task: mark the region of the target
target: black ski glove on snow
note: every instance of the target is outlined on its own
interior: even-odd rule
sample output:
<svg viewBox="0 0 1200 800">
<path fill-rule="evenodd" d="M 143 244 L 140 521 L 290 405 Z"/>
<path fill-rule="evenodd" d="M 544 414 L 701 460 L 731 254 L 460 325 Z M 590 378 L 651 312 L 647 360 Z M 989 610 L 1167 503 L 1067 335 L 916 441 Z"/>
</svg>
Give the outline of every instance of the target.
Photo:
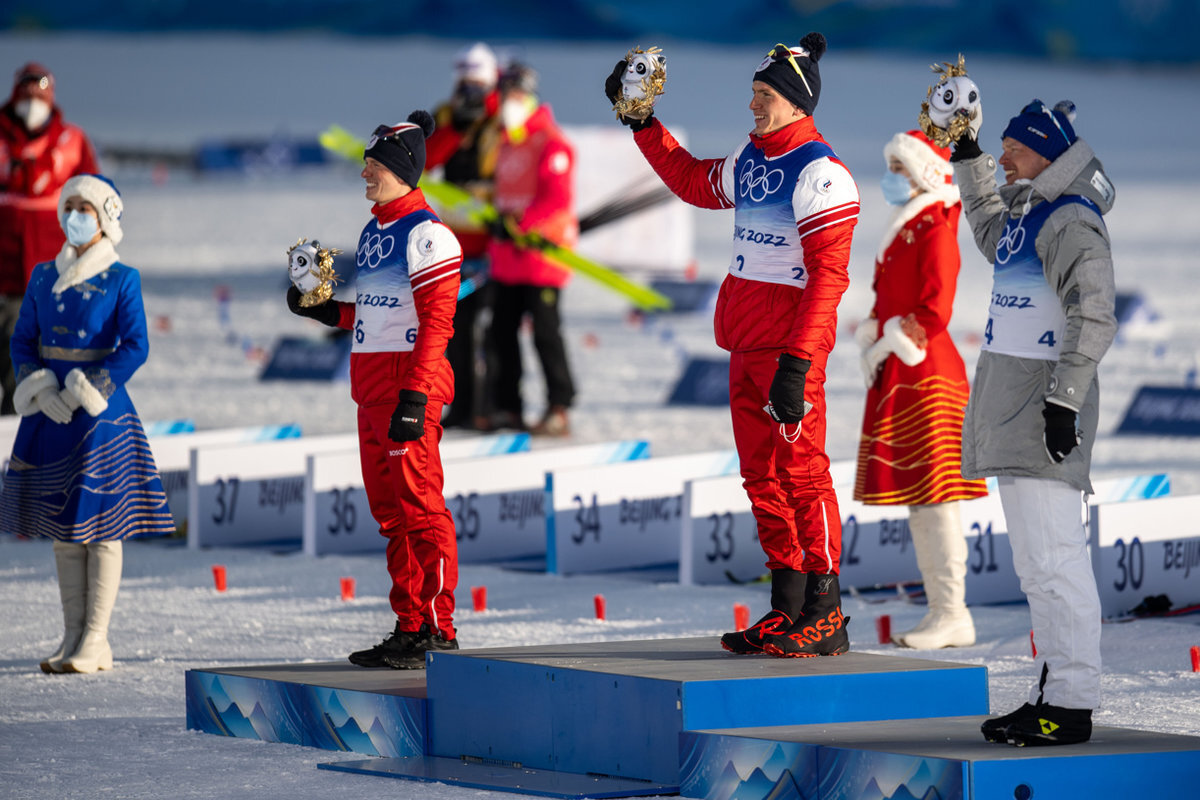
<svg viewBox="0 0 1200 800">
<path fill-rule="evenodd" d="M 316 306 L 304 307 L 300 305 L 301 292 L 294 286 L 290 286 L 287 293 L 287 302 L 289 310 L 294 314 L 316 320 L 330 327 L 337 327 L 340 317 L 340 312 L 336 303 L 331 300 Z"/>
<path fill-rule="evenodd" d="M 615 105 L 620 96 L 622 78 L 628 66 L 626 59 L 620 59 L 614 67 L 611 73 L 605 80 L 605 94 L 610 103 Z M 653 112 L 644 120 L 639 120 L 624 116 L 617 117 L 621 123 L 630 128 L 632 132 L 637 132 L 649 126 L 654 118 Z"/>
<path fill-rule="evenodd" d="M 786 424 L 798 423 L 812 406 L 804 401 L 806 375 L 811 365 L 811 361 L 793 356 L 785 352 L 778 357 L 778 367 L 769 390 L 767 411 L 775 421 Z"/>
<path fill-rule="evenodd" d="M 1042 412 L 1045 422 L 1043 441 L 1048 455 L 1054 463 L 1062 463 L 1072 450 L 1082 442 L 1076 426 L 1076 412 L 1068 408 L 1046 401 Z"/>
<path fill-rule="evenodd" d="M 391 440 L 397 442 L 406 442 L 418 439 L 423 435 L 425 419 L 425 409 L 428 399 L 426 394 L 413 390 L 404 389 L 399 392 L 399 399 L 390 421 L 388 435 Z"/>
</svg>

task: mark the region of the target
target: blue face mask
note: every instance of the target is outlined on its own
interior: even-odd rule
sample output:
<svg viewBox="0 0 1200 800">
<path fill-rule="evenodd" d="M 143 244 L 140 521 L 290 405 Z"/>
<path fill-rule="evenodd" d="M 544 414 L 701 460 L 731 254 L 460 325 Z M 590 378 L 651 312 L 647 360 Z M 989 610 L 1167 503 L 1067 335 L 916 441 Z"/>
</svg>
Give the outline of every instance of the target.
<svg viewBox="0 0 1200 800">
<path fill-rule="evenodd" d="M 900 206 L 905 204 L 913 196 L 913 190 L 908 178 L 898 173 L 887 171 L 881 181 L 881 188 L 885 199 L 890 205 Z"/>
<path fill-rule="evenodd" d="M 92 240 L 99 230 L 97 218 L 93 215 L 74 210 L 67 213 L 64 227 L 67 240 L 71 244 L 77 247 L 86 244 Z"/>
</svg>

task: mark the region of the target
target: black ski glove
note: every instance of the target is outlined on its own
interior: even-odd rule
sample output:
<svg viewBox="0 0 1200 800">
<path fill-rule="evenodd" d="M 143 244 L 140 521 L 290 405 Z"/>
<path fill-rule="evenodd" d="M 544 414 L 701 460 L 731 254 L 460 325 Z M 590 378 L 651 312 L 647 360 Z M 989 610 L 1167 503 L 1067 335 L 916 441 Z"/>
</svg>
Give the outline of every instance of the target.
<svg viewBox="0 0 1200 800">
<path fill-rule="evenodd" d="M 775 421 L 786 424 L 798 423 L 812 406 L 804 401 L 806 375 L 811 365 L 811 361 L 793 356 L 785 352 L 778 357 L 778 367 L 769 390 L 767 411 Z"/>
<path fill-rule="evenodd" d="M 622 77 L 629 66 L 625 59 L 620 59 L 614 67 L 611 73 L 605 80 L 605 94 L 610 103 L 615 105 L 620 96 Z M 649 126 L 654 119 L 653 112 L 644 120 L 638 120 L 623 115 L 618 118 L 622 124 L 630 128 L 632 132 L 637 132 Z"/>
<path fill-rule="evenodd" d="M 1046 401 L 1042 412 L 1045 422 L 1043 442 L 1048 455 L 1053 462 L 1060 463 L 1064 461 L 1072 450 L 1080 444 L 1081 440 L 1076 425 L 1076 413 L 1069 408 Z"/>
<path fill-rule="evenodd" d="M 336 303 L 331 300 L 316 306 L 304 307 L 300 305 L 301 292 L 294 286 L 290 286 L 287 293 L 287 302 L 289 310 L 296 315 L 313 319 L 331 327 L 338 327 L 340 316 L 340 311 Z"/>
<path fill-rule="evenodd" d="M 967 131 L 954 142 L 954 151 L 951 156 L 950 163 L 956 163 L 962 161 L 969 160 L 982 155 L 982 151 L 977 142 Z"/>
<path fill-rule="evenodd" d="M 399 392 L 399 399 L 390 421 L 388 435 L 391 440 L 397 442 L 405 442 L 417 440 L 423 435 L 425 419 L 425 409 L 428 399 L 426 394 L 413 390 L 404 389 Z"/>
</svg>

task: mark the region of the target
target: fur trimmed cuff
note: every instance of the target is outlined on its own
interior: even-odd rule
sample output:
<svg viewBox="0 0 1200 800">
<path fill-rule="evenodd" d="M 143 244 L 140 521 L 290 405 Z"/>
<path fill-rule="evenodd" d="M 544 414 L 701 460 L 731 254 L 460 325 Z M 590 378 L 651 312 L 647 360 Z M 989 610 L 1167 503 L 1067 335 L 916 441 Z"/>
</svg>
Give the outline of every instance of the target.
<svg viewBox="0 0 1200 800">
<path fill-rule="evenodd" d="M 866 351 L 879 339 L 879 324 L 877 319 L 872 316 L 861 321 L 855 330 L 854 335 L 855 340 L 861 351 Z"/>
<path fill-rule="evenodd" d="M 57 376 L 47 368 L 42 368 L 30 374 L 16 385 L 13 397 L 15 411 L 21 416 L 29 416 L 42 410 L 36 400 L 37 394 L 47 388 L 59 389 Z"/>
<path fill-rule="evenodd" d="M 883 334 L 880 341 L 887 342 L 890 350 L 905 364 L 909 366 L 914 366 L 922 362 L 926 356 L 926 350 L 917 346 L 910 337 L 904 334 L 901 328 L 901 317 L 895 316 L 886 321 L 883 326 Z"/>
<path fill-rule="evenodd" d="M 66 376 L 64 381 L 65 387 L 78 399 L 81 406 L 89 415 L 95 417 L 107 409 L 108 404 L 107 400 L 90 382 L 79 368 L 74 368 Z"/>
</svg>

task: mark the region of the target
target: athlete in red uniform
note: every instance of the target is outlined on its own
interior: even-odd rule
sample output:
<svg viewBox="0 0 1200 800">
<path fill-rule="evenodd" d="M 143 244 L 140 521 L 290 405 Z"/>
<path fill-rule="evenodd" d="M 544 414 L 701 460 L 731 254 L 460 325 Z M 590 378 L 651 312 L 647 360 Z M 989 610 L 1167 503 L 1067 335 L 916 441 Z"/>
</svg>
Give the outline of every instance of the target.
<svg viewBox="0 0 1200 800">
<path fill-rule="evenodd" d="M 757 67 L 752 84 L 753 131 L 727 159 L 697 159 L 690 155 L 652 115 L 642 121 L 625 118 L 643 155 L 669 188 L 685 201 L 704 208 L 735 208 L 733 255 L 717 301 L 714 326 L 717 344 L 731 352 L 730 387 L 733 428 L 745 488 L 750 498 L 772 578 L 771 610 L 750 629 L 722 636 L 722 646 L 734 652 L 796 656 L 837 655 L 849 649 L 838 584 L 841 530 L 839 511 L 825 451 L 826 408 L 823 387 L 827 359 L 835 338 L 837 305 L 848 284 L 849 249 L 859 210 L 859 194 L 853 178 L 818 132 L 811 116 L 820 97 L 818 61 L 827 47 L 823 35 L 810 32 L 797 47 L 775 46 Z M 606 95 L 615 103 L 625 62 L 621 60 L 606 83 Z"/>
<path fill-rule="evenodd" d="M 443 473 L 439 452 L 441 407 L 453 399 L 453 374 L 444 354 L 452 332 L 462 250 L 455 236 L 433 213 L 417 186 L 425 161 L 425 140 L 435 127 L 430 114 L 415 110 L 404 124 L 378 127 L 365 149 L 363 176 L 373 215 L 361 234 L 356 254 L 356 303 L 329 301 L 313 307 L 301 307 L 299 290 L 290 288 L 287 302 L 293 312 L 354 333 L 351 360 L 351 395 L 359 407 L 358 420 L 362 472 L 371 512 L 387 542 L 387 565 L 393 583 L 389 598 L 396 620 L 394 631 L 380 645 L 350 654 L 349 661 L 362 667 L 424 668 L 426 650 L 458 649 L 453 617 L 458 570 L 454 524 L 443 498 Z"/>
</svg>

